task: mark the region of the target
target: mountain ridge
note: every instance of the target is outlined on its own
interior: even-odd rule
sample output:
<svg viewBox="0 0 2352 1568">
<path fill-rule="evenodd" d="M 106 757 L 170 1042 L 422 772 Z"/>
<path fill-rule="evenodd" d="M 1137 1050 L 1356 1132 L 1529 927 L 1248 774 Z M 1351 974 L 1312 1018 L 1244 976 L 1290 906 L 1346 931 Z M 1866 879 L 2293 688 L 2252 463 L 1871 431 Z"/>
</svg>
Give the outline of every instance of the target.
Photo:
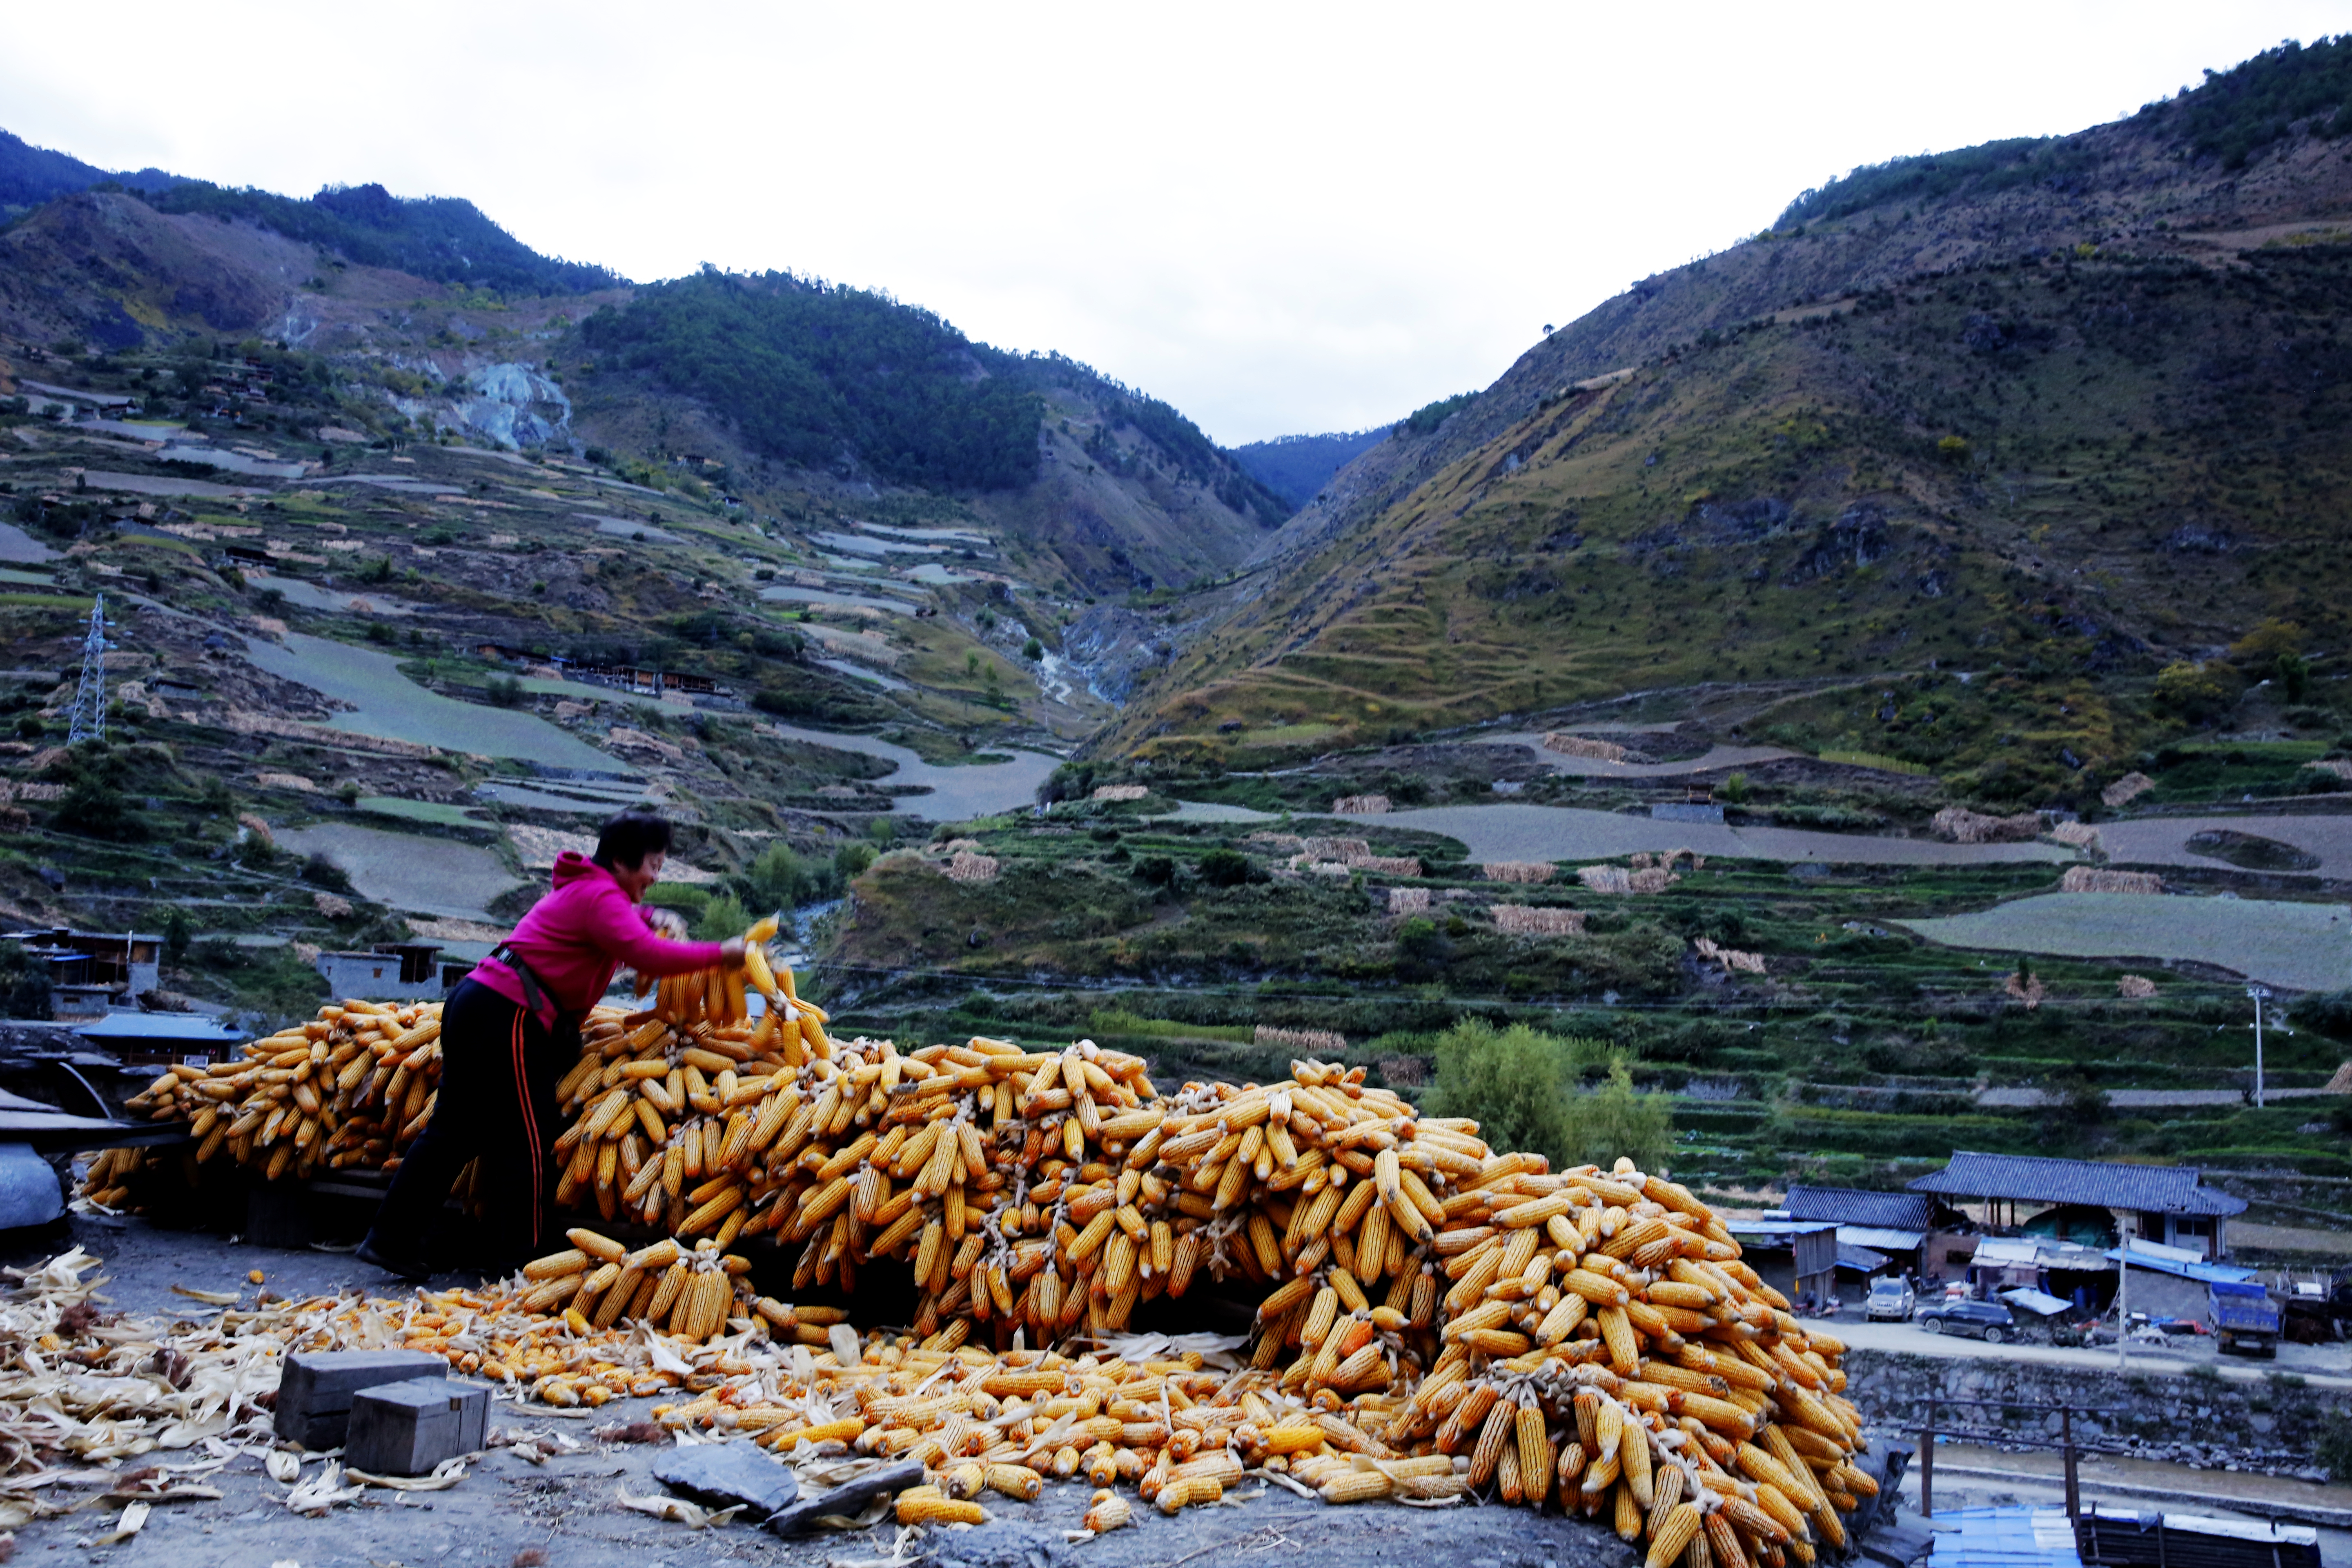
<svg viewBox="0 0 2352 1568">
<path fill-rule="evenodd" d="M 2227 650 L 2260 621 L 2292 620 L 2305 643 L 2326 647 L 2345 632 L 2324 565 L 2290 588 L 2279 568 L 2330 541 L 2347 428 L 2332 368 L 2352 238 L 2352 174 L 2329 119 L 2246 137 L 2246 155 L 2197 153 L 2196 94 L 2035 149 L 2036 178 L 2010 178 L 2018 152 L 1958 173 L 1927 202 L 1895 179 L 1839 213 L 1646 279 L 1531 348 L 1474 402 L 1360 455 L 1258 551 L 1249 572 L 1098 744 L 1147 756 L 1269 755 L 1256 731 L 1318 749 L 1424 729 L 1474 725 L 1633 691 L 1844 672 L 1888 688 L 1863 714 L 1786 710 L 1755 721 L 1794 742 L 1894 752 L 1966 773 L 1988 799 L 2063 801 L 2116 774 L 2147 738 L 2191 720 L 2155 679 L 2175 664 L 2252 692 L 2261 668 L 2230 667 Z M 2013 732 L 1978 688 L 1925 724 L 1900 717 L 1942 668 L 2042 669 L 2015 695 L 2048 743 L 2005 767 L 1991 737 Z M 2301 69 L 2299 56 L 2275 52 L 2213 79 L 2263 114 L 2263 74 Z M 2036 695 L 2063 668 L 2078 678 L 2073 701 Z"/>
</svg>

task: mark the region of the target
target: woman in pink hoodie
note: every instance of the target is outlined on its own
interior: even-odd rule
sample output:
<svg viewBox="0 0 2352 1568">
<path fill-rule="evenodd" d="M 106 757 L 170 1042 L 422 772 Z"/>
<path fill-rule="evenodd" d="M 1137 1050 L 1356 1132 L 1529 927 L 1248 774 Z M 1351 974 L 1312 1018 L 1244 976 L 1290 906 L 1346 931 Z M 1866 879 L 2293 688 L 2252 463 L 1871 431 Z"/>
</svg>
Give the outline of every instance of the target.
<svg viewBox="0 0 2352 1568">
<path fill-rule="evenodd" d="M 646 976 L 663 976 L 741 962 L 742 938 L 719 943 L 677 941 L 684 927 L 669 911 L 646 910 L 638 900 L 659 878 L 672 837 L 671 824 L 652 813 L 630 811 L 604 824 L 593 858 L 565 850 L 553 865 L 552 884 L 502 943 L 452 992 L 443 1010 L 443 1075 L 430 1125 L 406 1154 L 358 1257 L 404 1279 L 426 1278 L 425 1237 L 467 1161 L 482 1161 L 477 1190 L 486 1203 L 485 1233 L 494 1266 L 509 1268 L 542 1252 L 551 1173 L 548 1154 L 561 1121 L 554 1088 L 578 1058 L 578 1026 L 625 965 Z"/>
</svg>

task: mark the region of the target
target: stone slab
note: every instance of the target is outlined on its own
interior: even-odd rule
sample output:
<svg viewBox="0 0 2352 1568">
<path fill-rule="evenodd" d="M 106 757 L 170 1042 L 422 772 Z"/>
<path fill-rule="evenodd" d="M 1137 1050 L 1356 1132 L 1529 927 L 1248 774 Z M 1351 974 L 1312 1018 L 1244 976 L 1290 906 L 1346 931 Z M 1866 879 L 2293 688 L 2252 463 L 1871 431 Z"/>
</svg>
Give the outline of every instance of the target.
<svg viewBox="0 0 2352 1568">
<path fill-rule="evenodd" d="M 655 1464 L 655 1478 L 673 1490 L 715 1509 L 741 1505 L 762 1518 L 796 1501 L 799 1488 L 796 1477 L 788 1467 L 747 1442 L 682 1446 L 667 1450 Z"/>
</svg>

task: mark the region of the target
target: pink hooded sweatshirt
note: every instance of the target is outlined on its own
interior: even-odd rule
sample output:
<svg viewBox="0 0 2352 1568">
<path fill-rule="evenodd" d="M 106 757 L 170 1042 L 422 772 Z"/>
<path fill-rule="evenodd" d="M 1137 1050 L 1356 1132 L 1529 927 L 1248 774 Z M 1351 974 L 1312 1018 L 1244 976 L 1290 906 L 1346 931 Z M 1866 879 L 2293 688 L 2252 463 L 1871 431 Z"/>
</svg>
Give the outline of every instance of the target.
<svg viewBox="0 0 2352 1568">
<path fill-rule="evenodd" d="M 552 890 L 534 904 L 506 941 L 536 974 L 550 1006 L 539 1014 L 541 1024 L 553 1027 L 553 1012 L 584 1013 L 603 997 L 617 970 L 625 965 L 643 974 L 660 976 L 709 968 L 721 963 L 721 943 L 671 942 L 652 931 L 643 908 L 634 903 L 608 870 L 573 850 L 561 852 L 551 871 Z M 471 976 L 520 1006 L 529 1005 L 522 981 L 509 963 L 489 956 L 475 968 Z"/>
</svg>

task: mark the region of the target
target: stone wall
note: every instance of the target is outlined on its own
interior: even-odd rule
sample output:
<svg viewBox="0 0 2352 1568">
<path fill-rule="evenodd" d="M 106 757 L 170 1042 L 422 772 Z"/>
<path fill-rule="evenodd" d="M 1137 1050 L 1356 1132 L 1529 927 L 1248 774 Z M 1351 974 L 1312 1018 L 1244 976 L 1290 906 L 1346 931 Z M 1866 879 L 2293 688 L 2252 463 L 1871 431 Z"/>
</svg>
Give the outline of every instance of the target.
<svg viewBox="0 0 2352 1568">
<path fill-rule="evenodd" d="M 2073 1433 L 2082 1445 L 2210 1468 L 2326 1479 L 2315 1466 L 2315 1448 L 2324 1420 L 2343 1397 L 2340 1390 L 2307 1386 L 2290 1373 L 2245 1379 L 2210 1374 L 2176 1375 L 2018 1362 L 1994 1355 L 1946 1357 L 1854 1349 L 1843 1363 L 1849 1377 L 1845 1394 L 1883 1435 L 1916 1427 L 1927 1398 L 2014 1401 L 2014 1405 L 1990 1408 L 1948 1407 L 1938 1412 L 1937 1426 L 2021 1438 L 2058 1437 L 2060 1415 L 2026 1407 L 2063 1404 L 2109 1412 L 2075 1415 Z"/>
</svg>

